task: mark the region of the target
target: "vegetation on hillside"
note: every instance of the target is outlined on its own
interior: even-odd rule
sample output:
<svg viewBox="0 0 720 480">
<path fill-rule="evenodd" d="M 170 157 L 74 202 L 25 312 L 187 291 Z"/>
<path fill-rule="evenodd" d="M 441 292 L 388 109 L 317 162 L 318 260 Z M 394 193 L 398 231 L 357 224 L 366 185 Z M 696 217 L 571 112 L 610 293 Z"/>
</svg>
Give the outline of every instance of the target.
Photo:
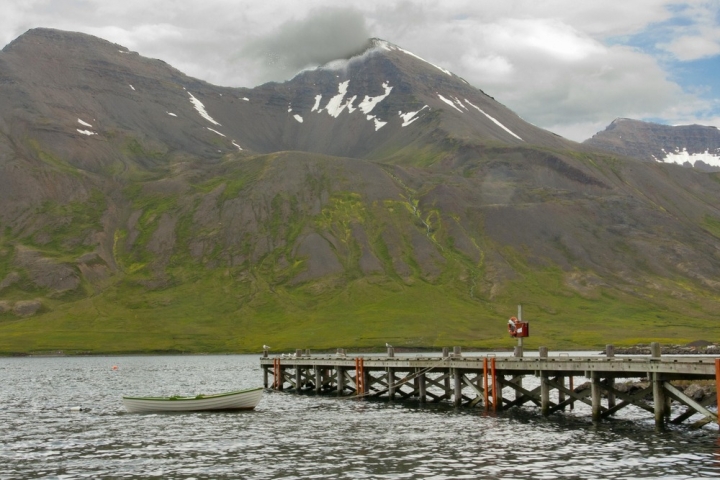
<svg viewBox="0 0 720 480">
<path fill-rule="evenodd" d="M 125 215 L 108 229 L 108 210 L 121 208 L 96 188 L 87 200 L 63 205 L 47 202 L 35 211 L 40 226 L 16 233 L 6 228 L 0 240 L 0 281 L 14 273 L 21 278 L 0 290 L 4 302 L 42 297 L 43 310 L 33 317 L 20 317 L 7 308 L 0 315 L 0 352 L 5 354 L 34 352 L 97 353 L 164 352 L 253 352 L 268 343 L 278 352 L 297 348 L 374 350 L 389 342 L 397 347 L 419 349 L 456 345 L 481 349 L 508 348 L 514 343 L 505 332 L 505 321 L 522 303 L 525 318 L 532 323 L 528 349 L 543 345 L 555 349 L 601 348 L 606 343 L 624 345 L 652 341 L 682 343 L 719 334 L 720 325 L 708 322 L 720 314 L 718 294 L 695 280 L 665 277 L 650 266 L 641 271 L 642 281 L 624 281 L 583 265 L 561 237 L 553 249 L 575 266 L 562 266 L 532 254 L 530 245 L 501 243 L 484 229 L 483 212 L 440 190 L 452 183 L 443 172 L 368 164 L 364 166 L 395 190 L 379 197 L 362 178 L 349 178 L 356 166 L 327 157 L 291 154 L 230 158 L 210 170 L 174 179 L 181 187 L 161 188 L 157 180 L 129 184 L 123 191 Z M 31 266 L 17 264 L 16 248 L 28 249 L 59 264 L 72 266 L 82 282 L 72 292 L 54 292 L 32 280 Z M 542 204 L 574 205 L 580 202 L 561 190 L 526 190 L 522 195 Z M 112 267 L 95 253 L 101 248 L 92 238 L 101 233 L 112 238 Z M 706 214 L 698 226 L 717 236 L 719 221 Z M 476 162 L 474 172 L 452 182 L 472 182 L 488 166 Z M 323 264 L 325 251 L 330 252 L 341 268 Z M 489 196 L 495 190 L 485 176 L 480 184 Z M 101 269 L 101 281 L 86 272 Z M 613 170 L 623 166 L 612 160 Z M 513 183 L 504 177 L 504 188 Z"/>
</svg>

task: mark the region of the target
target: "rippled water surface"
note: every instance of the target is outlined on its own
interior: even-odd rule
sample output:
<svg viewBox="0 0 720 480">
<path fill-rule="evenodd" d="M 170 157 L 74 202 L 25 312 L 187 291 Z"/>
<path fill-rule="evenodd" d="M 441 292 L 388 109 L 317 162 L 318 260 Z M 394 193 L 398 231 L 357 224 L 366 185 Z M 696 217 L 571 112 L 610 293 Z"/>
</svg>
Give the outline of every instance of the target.
<svg viewBox="0 0 720 480">
<path fill-rule="evenodd" d="M 720 476 L 720 445 L 715 425 L 693 432 L 685 425 L 657 435 L 651 414 L 625 408 L 622 417 L 593 426 L 586 406 L 578 406 L 575 411 L 542 418 L 536 408 L 526 407 L 491 416 L 478 409 L 455 409 L 449 406 L 420 407 L 411 403 L 364 401 L 268 392 L 254 412 L 225 413 L 127 414 L 120 400 L 121 395 L 192 395 L 261 386 L 262 376 L 257 356 L 175 356 L 153 357 L 126 357 L 38 358 L 0 358 L 0 479 L 55 478 L 414 478 L 421 479 L 498 478 L 703 478 Z M 90 411 L 71 411 L 78 405 Z"/>
</svg>

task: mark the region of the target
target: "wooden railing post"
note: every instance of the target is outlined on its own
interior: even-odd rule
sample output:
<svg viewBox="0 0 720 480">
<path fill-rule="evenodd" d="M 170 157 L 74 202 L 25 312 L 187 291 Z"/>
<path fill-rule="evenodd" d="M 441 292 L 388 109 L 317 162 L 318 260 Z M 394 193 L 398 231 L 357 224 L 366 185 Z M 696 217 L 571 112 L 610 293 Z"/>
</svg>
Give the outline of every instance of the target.
<svg viewBox="0 0 720 480">
<path fill-rule="evenodd" d="M 659 360 L 661 356 L 661 347 L 660 343 L 656 342 L 651 342 L 650 346 L 651 352 L 651 359 L 655 359 Z"/>
</svg>

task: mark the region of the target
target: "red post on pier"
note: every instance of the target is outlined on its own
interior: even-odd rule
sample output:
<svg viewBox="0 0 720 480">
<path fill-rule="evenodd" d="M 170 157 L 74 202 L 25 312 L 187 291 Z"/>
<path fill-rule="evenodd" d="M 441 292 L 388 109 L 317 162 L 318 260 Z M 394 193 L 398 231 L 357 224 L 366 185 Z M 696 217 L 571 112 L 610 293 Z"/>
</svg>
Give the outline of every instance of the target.
<svg viewBox="0 0 720 480">
<path fill-rule="evenodd" d="M 365 394 L 365 382 L 364 363 L 364 359 L 361 357 L 355 357 L 355 364 L 356 374 L 355 378 L 356 386 L 356 395 L 360 396 Z"/>
</svg>

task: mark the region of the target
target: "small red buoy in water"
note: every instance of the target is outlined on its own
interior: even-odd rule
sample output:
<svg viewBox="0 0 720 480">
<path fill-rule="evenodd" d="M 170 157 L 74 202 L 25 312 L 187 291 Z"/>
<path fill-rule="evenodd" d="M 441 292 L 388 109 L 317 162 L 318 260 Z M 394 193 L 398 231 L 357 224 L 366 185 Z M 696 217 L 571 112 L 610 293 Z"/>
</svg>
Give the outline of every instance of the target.
<svg viewBox="0 0 720 480">
<path fill-rule="evenodd" d="M 112 370 L 118 370 L 118 367 L 115 365 L 113 365 L 112 368 Z"/>
</svg>

